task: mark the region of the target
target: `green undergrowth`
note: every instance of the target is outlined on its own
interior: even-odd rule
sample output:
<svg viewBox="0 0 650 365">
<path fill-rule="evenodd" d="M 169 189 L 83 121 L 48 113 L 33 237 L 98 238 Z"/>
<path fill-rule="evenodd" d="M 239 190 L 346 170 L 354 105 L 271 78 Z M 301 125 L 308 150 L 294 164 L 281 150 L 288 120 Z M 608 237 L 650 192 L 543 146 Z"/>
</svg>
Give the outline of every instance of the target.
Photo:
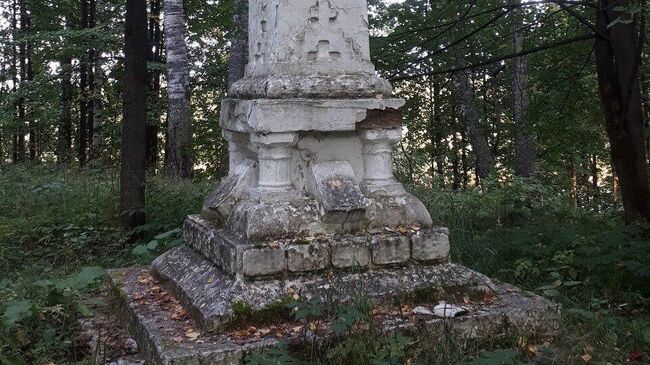
<svg viewBox="0 0 650 365">
<path fill-rule="evenodd" d="M 0 170 L 0 276 L 0 364 L 70 363 L 82 360 L 88 350 L 79 340 L 79 318 L 91 314 L 94 303 L 92 295 L 97 289 L 105 269 L 147 262 L 156 251 L 178 243 L 177 237 L 184 217 L 198 209 L 211 184 L 207 182 L 173 183 L 157 177 L 150 177 L 148 181 L 146 214 L 149 222 L 132 232 L 123 232 L 119 227 L 117 216 L 119 200 L 119 176 L 116 170 L 88 169 L 82 172 L 41 165 L 3 166 Z M 147 255 L 134 255 L 133 251 L 142 246 L 147 247 Z"/>
<path fill-rule="evenodd" d="M 650 362 L 650 318 L 648 310 L 650 289 L 650 227 L 642 225 L 624 226 L 620 219 L 621 211 L 605 197 L 593 201 L 588 209 L 571 208 L 565 192 L 524 180 L 506 183 L 488 182 L 483 188 L 462 192 L 433 189 L 412 189 L 429 207 L 435 223 L 450 227 L 453 260 L 491 276 L 552 299 L 563 306 L 563 327 L 557 338 L 546 341 L 524 336 L 498 337 L 469 341 L 425 332 L 414 335 L 374 334 L 363 297 L 349 305 L 325 305 L 326 312 L 342 332 L 340 339 L 314 352 L 296 354 L 287 345 L 247 359 L 249 364 L 287 364 L 298 363 L 345 364 L 585 364 L 642 364 Z M 147 224 L 132 232 L 121 232 L 117 219 L 119 195 L 118 172 L 112 169 L 64 170 L 49 166 L 28 165 L 0 167 L 0 322 L 0 364 L 82 363 L 86 350 L 78 342 L 78 318 L 89 314 L 93 306 L 93 296 L 103 269 L 147 263 L 160 252 L 180 243 L 180 227 L 185 216 L 198 211 L 212 184 L 209 180 L 174 183 L 158 177 L 149 177 L 147 188 Z M 291 311 L 305 321 L 323 308 L 323 304 L 304 302 Z M 413 301 L 428 301 L 438 293 L 414 294 Z M 240 313 L 245 320 L 250 312 L 243 306 Z"/>
</svg>

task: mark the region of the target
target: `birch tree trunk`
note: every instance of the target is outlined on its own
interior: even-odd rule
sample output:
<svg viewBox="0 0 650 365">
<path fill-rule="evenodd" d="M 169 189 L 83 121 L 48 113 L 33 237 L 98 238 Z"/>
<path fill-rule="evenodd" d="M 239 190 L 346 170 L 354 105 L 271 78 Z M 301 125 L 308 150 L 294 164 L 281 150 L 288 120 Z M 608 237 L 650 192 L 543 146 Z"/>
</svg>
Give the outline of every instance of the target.
<svg viewBox="0 0 650 365">
<path fill-rule="evenodd" d="M 193 166 L 192 159 L 192 136 L 190 102 L 189 77 L 188 57 L 185 41 L 185 30 L 183 0 L 164 0 L 164 23 L 165 41 L 167 52 L 168 79 L 167 86 L 168 99 L 167 132 L 165 164 L 166 175 L 173 178 L 186 178 L 191 176 Z"/>
<path fill-rule="evenodd" d="M 522 56 L 513 58 L 513 75 L 512 79 L 513 101 L 513 120 L 515 128 L 514 143 L 514 165 L 515 175 L 528 178 L 534 175 L 536 155 L 536 148 L 532 131 L 526 118 L 529 103 L 527 89 L 528 85 L 527 64 L 527 56 Z M 523 25 L 523 15 L 520 10 L 512 12 L 513 53 L 518 53 L 523 51 L 524 39 L 524 35 L 522 31 Z M 516 0 L 515 3 L 521 2 L 521 0 Z"/>
</svg>

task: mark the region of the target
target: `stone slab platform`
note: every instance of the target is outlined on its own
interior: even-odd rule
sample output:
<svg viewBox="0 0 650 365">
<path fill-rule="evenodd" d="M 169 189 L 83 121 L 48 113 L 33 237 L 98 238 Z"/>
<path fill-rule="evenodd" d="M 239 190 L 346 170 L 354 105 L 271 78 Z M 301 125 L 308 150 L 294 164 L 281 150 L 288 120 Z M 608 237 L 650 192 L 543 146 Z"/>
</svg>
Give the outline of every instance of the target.
<svg viewBox="0 0 650 365">
<path fill-rule="evenodd" d="M 276 303 L 281 302 L 296 293 L 305 299 L 335 297 L 342 301 L 346 301 L 361 291 L 378 302 L 394 300 L 398 296 L 429 288 L 448 288 L 452 287 L 473 288 L 481 287 L 489 291 L 493 284 L 490 279 L 483 275 L 453 263 L 444 263 L 433 265 L 422 265 L 417 263 L 395 268 L 382 268 L 366 271 L 337 273 L 329 272 L 306 274 L 302 276 L 282 278 L 271 278 L 256 280 L 238 279 L 226 274 L 188 246 L 180 246 L 161 255 L 153 263 L 154 274 L 184 305 L 201 326 L 209 330 L 226 326 L 234 317 L 233 305 L 242 303 L 254 310 L 263 310 Z M 260 264 L 269 264 L 260 260 Z"/>
<path fill-rule="evenodd" d="M 181 303 L 153 277 L 151 267 L 113 270 L 109 272 L 109 285 L 112 292 L 113 307 L 127 324 L 129 332 L 138 343 L 147 364 L 171 364 L 178 365 L 209 364 L 242 365 L 246 355 L 278 344 L 279 339 L 295 344 L 305 340 L 303 324 L 295 322 L 251 329 L 238 329 L 218 333 L 202 330 L 200 325 L 186 313 Z M 465 315 L 451 319 L 422 316 L 412 313 L 398 316 L 389 311 L 377 311 L 374 321 L 380 331 L 388 332 L 397 329 L 414 336 L 422 333 L 443 335 L 451 330 L 453 335 L 465 338 L 477 338 L 507 334 L 544 338 L 554 334 L 559 324 L 559 309 L 555 304 L 539 296 L 519 290 L 507 284 L 494 283 L 494 291 L 489 300 L 462 304 L 469 312 Z M 332 328 L 324 321 L 321 328 L 316 331 L 321 339 L 326 339 Z"/>
<path fill-rule="evenodd" d="M 378 229 L 371 233 L 329 235 L 320 237 L 275 240 L 268 242 L 254 244 L 241 239 L 237 239 L 223 231 L 214 227 L 211 223 L 197 215 L 189 215 L 184 223 L 184 237 L 186 244 L 201 254 L 223 271 L 233 276 L 238 274 L 252 279 L 268 276 L 276 276 L 284 274 L 301 274 L 318 271 L 348 269 L 361 270 L 386 266 L 406 265 L 410 260 L 422 263 L 437 263 L 447 261 L 450 249 L 448 228 L 438 227 L 416 229 L 402 227 L 403 232 L 393 229 Z"/>
</svg>

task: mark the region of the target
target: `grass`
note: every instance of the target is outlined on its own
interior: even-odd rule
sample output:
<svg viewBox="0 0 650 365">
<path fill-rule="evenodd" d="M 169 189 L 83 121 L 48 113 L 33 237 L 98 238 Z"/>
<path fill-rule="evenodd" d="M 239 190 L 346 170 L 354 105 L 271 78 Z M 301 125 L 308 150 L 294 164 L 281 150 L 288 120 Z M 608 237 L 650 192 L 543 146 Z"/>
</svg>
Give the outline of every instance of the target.
<svg viewBox="0 0 650 365">
<path fill-rule="evenodd" d="M 559 340 L 544 344 L 520 344 L 517 339 L 497 340 L 472 344 L 447 343 L 424 349 L 406 346 L 403 339 L 376 339 L 368 348 L 358 343 L 345 343 L 332 350 L 334 355 L 321 360 L 325 363 L 345 363 L 345 354 L 361 349 L 404 362 L 404 358 L 418 358 L 425 363 L 457 364 L 461 363 L 484 364 L 530 363 L 545 364 L 614 364 L 650 362 L 650 316 L 648 310 L 650 291 L 650 227 L 641 225 L 625 227 L 620 220 L 620 211 L 604 197 L 588 209 L 572 209 L 563 194 L 535 183 L 517 181 L 509 184 L 490 182 L 480 191 L 455 192 L 443 190 L 415 189 L 415 193 L 427 204 L 436 223 L 448 226 L 452 233 L 453 259 L 486 274 L 549 297 L 563 305 L 564 326 Z M 112 169 L 79 171 L 39 165 L 2 166 L 0 170 L 0 266 L 4 275 L 0 280 L 2 327 L 0 331 L 0 363 L 74 362 L 83 359 L 75 347 L 76 319 L 88 313 L 77 304 L 89 298 L 86 282 L 94 280 L 95 267 L 111 268 L 143 263 L 165 247 L 154 245 L 150 256 L 132 254 L 134 249 L 178 228 L 186 215 L 198 211 L 213 182 L 200 180 L 184 183 L 174 183 L 153 176 L 147 186 L 147 224 L 139 228 L 140 242 L 129 242 L 116 220 L 119 196 L 117 171 Z M 286 359 L 286 354 L 280 351 L 277 355 Z"/>
</svg>

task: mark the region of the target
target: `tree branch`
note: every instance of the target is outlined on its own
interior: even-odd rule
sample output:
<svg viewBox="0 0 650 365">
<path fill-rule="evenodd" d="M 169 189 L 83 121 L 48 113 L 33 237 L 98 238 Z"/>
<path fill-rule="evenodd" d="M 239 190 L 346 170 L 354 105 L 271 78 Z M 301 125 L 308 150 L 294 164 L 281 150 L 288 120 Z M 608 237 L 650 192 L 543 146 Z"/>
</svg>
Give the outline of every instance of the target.
<svg viewBox="0 0 650 365">
<path fill-rule="evenodd" d="M 502 56 L 495 57 L 478 63 L 450 69 L 433 71 L 409 75 L 398 76 L 389 78 L 389 81 L 401 81 L 414 79 L 425 76 L 440 74 L 447 74 L 485 66 L 490 64 L 507 60 L 512 58 L 519 57 L 545 50 L 577 42 L 594 39 L 596 35 L 592 33 L 588 33 L 579 36 L 566 39 L 536 47 L 534 47 L 524 51 Z"/>
</svg>

